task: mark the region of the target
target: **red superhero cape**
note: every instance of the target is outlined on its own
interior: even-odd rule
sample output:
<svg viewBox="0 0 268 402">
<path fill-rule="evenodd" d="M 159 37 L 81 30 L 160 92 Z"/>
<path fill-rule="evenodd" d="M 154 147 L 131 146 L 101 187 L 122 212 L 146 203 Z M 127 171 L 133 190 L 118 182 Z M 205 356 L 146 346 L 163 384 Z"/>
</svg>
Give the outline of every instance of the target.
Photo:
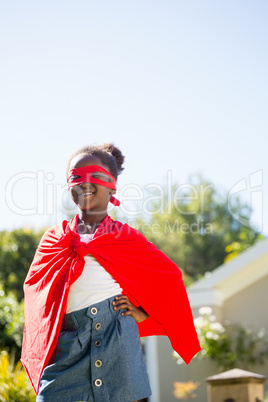
<svg viewBox="0 0 268 402">
<path fill-rule="evenodd" d="M 25 324 L 21 360 L 27 372 L 36 393 L 37 393 L 42 372 L 48 362 L 57 343 L 63 316 L 66 312 L 68 292 L 71 284 L 81 275 L 85 263 L 84 256 L 90 253 L 113 277 L 119 284 L 123 291 L 136 306 L 142 306 L 150 317 L 138 325 L 140 336 L 159 335 L 168 335 L 173 348 L 184 360 L 188 364 L 194 355 L 199 352 L 200 348 L 186 291 L 179 268 L 163 253 L 140 233 L 129 226 L 113 220 L 107 215 L 88 244 L 82 243 L 76 229 L 78 222 L 78 214 L 70 222 L 66 221 L 47 230 L 43 236 L 38 247 L 24 284 L 25 304 Z"/>
</svg>

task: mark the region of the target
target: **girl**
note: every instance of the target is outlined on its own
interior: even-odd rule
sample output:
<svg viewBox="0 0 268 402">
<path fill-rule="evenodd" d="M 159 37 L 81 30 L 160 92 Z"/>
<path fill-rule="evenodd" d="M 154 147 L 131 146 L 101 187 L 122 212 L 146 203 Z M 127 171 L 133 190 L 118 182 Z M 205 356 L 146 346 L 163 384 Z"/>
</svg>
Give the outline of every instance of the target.
<svg viewBox="0 0 268 402">
<path fill-rule="evenodd" d="M 72 199 L 81 211 L 74 218 L 48 230 L 41 240 L 24 284 L 25 300 L 25 327 L 21 359 L 37 394 L 37 402 L 73 402 L 77 401 L 104 402 L 131 402 L 148 397 L 151 393 L 139 336 L 156 335 L 168 335 L 173 347 L 188 364 L 192 358 L 200 349 L 187 296 L 179 268 L 141 234 L 127 225 L 111 219 L 107 214 L 108 203 L 121 204 L 115 197 L 117 176 L 123 171 L 124 155 L 111 143 L 101 146 L 87 146 L 80 149 L 70 158 L 67 169 L 67 181 Z"/>
</svg>

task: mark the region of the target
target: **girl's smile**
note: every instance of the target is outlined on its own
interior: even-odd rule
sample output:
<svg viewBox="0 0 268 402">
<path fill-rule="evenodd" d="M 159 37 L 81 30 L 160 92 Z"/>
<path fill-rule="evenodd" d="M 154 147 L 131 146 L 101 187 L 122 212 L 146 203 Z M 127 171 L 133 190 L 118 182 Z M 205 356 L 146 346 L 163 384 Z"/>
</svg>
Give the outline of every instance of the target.
<svg viewBox="0 0 268 402">
<path fill-rule="evenodd" d="M 77 192 L 77 194 L 82 197 L 85 197 L 90 196 L 94 194 L 96 194 L 96 189 L 88 188 L 83 188 L 82 185 L 79 185 L 79 186 L 81 190 L 81 194 L 78 187 Z M 84 184 L 86 184 L 85 182 Z"/>
</svg>

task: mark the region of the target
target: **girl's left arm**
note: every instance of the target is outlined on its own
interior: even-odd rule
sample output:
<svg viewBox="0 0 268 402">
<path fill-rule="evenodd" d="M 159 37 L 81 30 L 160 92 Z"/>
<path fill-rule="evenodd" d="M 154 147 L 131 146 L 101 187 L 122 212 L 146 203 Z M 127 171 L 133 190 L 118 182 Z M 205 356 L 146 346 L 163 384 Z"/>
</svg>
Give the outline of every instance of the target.
<svg viewBox="0 0 268 402">
<path fill-rule="evenodd" d="M 135 307 L 130 301 L 126 295 L 121 295 L 116 297 L 113 303 L 114 309 L 115 310 L 123 309 L 127 309 L 127 311 L 123 312 L 122 311 L 122 316 L 125 316 L 130 315 L 134 318 L 137 323 L 139 323 L 147 319 L 149 316 L 143 309 L 140 305 L 140 307 Z"/>
</svg>

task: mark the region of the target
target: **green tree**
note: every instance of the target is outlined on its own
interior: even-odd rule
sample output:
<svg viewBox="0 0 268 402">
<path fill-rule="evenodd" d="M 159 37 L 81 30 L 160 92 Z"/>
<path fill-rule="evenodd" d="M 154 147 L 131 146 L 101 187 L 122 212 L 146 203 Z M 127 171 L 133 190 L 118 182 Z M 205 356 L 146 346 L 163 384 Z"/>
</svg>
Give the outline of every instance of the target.
<svg viewBox="0 0 268 402">
<path fill-rule="evenodd" d="M 11 291 L 15 292 L 17 299 L 20 300 L 23 298 L 23 284 L 29 268 L 34 256 L 36 248 L 41 237 L 45 230 L 35 232 L 29 229 L 22 229 L 24 228 L 11 231 L 0 231 L 0 280 L 4 287 L 4 291 L 7 292 Z"/>
<path fill-rule="evenodd" d="M 212 183 L 198 175 L 190 177 L 186 186 L 173 185 L 171 197 L 166 191 L 163 197 L 157 198 L 156 192 L 152 195 L 151 210 L 152 217 L 149 222 L 137 221 L 136 227 L 151 241 L 166 254 L 191 278 L 196 279 L 207 271 L 211 271 L 223 263 L 228 252 L 228 246 L 234 242 L 239 242 L 242 251 L 264 237 L 250 224 L 251 208 L 237 197 L 228 201 L 227 194 L 221 194 Z"/>
<path fill-rule="evenodd" d="M 252 238 L 251 233 L 247 230 L 242 230 L 237 234 L 237 239 L 230 244 L 228 244 L 225 248 L 225 250 L 227 254 L 224 260 L 224 262 L 226 262 L 233 258 L 245 250 L 252 245 Z M 262 239 L 263 237 L 264 236 L 260 235 L 256 237 L 259 239 Z"/>
</svg>

